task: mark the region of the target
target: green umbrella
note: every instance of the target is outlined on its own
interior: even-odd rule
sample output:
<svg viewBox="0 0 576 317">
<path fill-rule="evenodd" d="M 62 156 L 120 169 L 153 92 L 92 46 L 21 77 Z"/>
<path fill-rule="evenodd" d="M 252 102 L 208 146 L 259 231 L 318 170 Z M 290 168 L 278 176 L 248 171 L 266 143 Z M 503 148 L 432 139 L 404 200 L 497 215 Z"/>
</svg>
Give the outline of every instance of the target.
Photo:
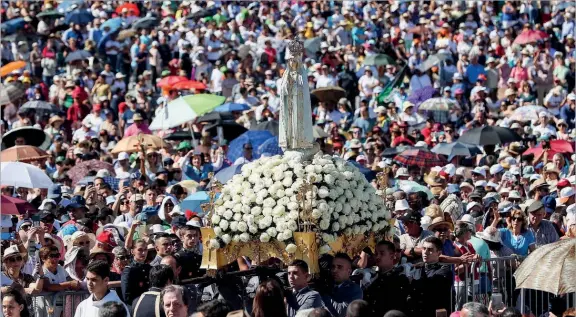
<svg viewBox="0 0 576 317">
<path fill-rule="evenodd" d="M 383 54 L 374 54 L 376 55 L 371 55 L 365 58 L 364 61 L 364 65 L 370 65 L 368 66 L 376 65 L 374 66 L 390 65 L 388 64 L 394 65 L 395 63 L 394 59 L 387 55 Z"/>
<path fill-rule="evenodd" d="M 48 10 L 50 11 L 45 11 L 38 14 L 37 15 L 38 18 L 61 18 L 65 16 L 65 15 L 55 10 Z"/>
<path fill-rule="evenodd" d="M 194 95 L 189 95 L 173 100 L 162 110 L 158 113 L 150 125 L 150 130 L 162 130 L 172 128 L 193 120 L 198 117 L 211 111 L 225 102 L 226 97 L 209 94 L 196 94 Z"/>
</svg>

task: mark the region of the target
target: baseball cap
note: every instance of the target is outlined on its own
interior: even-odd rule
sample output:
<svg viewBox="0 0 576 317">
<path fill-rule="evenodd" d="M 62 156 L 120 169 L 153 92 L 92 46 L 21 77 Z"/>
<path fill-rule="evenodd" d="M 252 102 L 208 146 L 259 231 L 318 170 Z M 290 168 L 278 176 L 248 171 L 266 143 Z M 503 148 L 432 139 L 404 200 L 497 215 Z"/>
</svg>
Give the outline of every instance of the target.
<svg viewBox="0 0 576 317">
<path fill-rule="evenodd" d="M 398 219 L 404 222 L 406 222 L 412 221 L 413 222 L 420 223 L 422 215 L 421 217 L 421 214 L 419 212 L 409 211 L 403 216 Z"/>
<path fill-rule="evenodd" d="M 129 159 L 129 154 L 126 152 L 121 152 L 120 154 L 119 152 L 118 159 L 119 160 L 125 160 Z"/>
<path fill-rule="evenodd" d="M 186 226 L 186 221 L 187 223 L 186 217 L 181 215 L 176 215 L 178 216 L 173 217 L 171 222 L 171 226 L 177 227 L 177 228 Z"/>
<path fill-rule="evenodd" d="M 47 198 L 52 199 L 59 199 L 61 196 L 62 195 L 61 186 L 60 184 L 52 184 L 48 189 L 48 191 Z"/>
<path fill-rule="evenodd" d="M 130 202 L 143 201 L 144 201 L 144 199 L 142 195 L 140 194 L 135 194 L 130 197 Z"/>
<path fill-rule="evenodd" d="M 69 203 L 67 207 L 68 209 L 81 208 L 87 208 L 86 205 L 86 203 L 85 198 L 79 195 L 75 195 L 70 201 L 70 205 Z"/>
<path fill-rule="evenodd" d="M 475 169 L 470 172 L 473 174 L 478 174 L 484 176 L 482 177 L 486 177 L 486 172 L 484 168 L 480 167 L 475 167 L 477 168 L 473 168 Z"/>
</svg>

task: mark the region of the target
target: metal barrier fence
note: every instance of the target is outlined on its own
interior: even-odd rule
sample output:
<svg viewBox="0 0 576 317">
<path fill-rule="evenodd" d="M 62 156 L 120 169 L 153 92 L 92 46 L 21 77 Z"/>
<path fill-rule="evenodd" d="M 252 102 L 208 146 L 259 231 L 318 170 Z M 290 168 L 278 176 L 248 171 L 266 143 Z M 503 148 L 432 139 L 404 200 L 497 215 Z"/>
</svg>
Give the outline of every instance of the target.
<svg viewBox="0 0 576 317">
<path fill-rule="evenodd" d="M 60 292 L 45 292 L 32 296 L 32 304 L 29 310 L 34 317 L 74 317 L 76 307 L 85 299 L 90 295 L 87 291 L 64 291 Z"/>
</svg>

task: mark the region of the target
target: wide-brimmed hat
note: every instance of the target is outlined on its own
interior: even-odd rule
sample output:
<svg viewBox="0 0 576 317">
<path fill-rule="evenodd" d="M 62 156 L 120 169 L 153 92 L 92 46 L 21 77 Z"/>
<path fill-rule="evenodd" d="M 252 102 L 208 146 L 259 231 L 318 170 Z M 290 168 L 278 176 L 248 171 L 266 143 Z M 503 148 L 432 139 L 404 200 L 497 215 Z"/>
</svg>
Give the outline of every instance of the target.
<svg viewBox="0 0 576 317">
<path fill-rule="evenodd" d="M 484 231 L 476 233 L 476 236 L 482 239 L 490 242 L 501 243 L 501 238 L 500 233 L 497 228 L 495 228 L 491 226 L 490 226 L 486 228 L 485 227 Z"/>
<path fill-rule="evenodd" d="M 98 246 L 96 246 L 90 250 L 90 254 L 89 255 L 90 259 L 99 254 L 103 254 L 106 255 L 109 261 L 109 263 L 112 263 L 114 259 L 114 257 L 113 253 L 106 250 L 97 245 Z"/>
<path fill-rule="evenodd" d="M 411 210 L 411 209 L 408 203 L 405 199 L 401 199 L 403 200 L 397 200 L 395 203 L 395 211 L 404 211 Z"/>
<path fill-rule="evenodd" d="M 547 163 L 544 169 L 545 174 L 546 173 L 557 173 L 555 174 L 560 175 L 560 171 L 559 170 L 554 163 Z"/>
<path fill-rule="evenodd" d="M 21 255 L 19 251 L 18 246 L 14 245 L 12 245 L 4 250 L 4 255 L 3 253 L 2 259 L 3 261 L 8 258 L 14 256 Z"/>
<path fill-rule="evenodd" d="M 544 187 L 548 187 L 549 185 L 544 179 L 540 178 L 541 179 L 538 179 L 532 183 L 529 189 L 529 193 L 531 193 L 538 188 Z"/>
<path fill-rule="evenodd" d="M 430 231 L 433 231 L 434 228 L 441 225 L 448 225 L 450 228 L 450 230 L 454 230 L 454 226 L 452 222 L 446 221 L 444 217 L 435 217 L 431 222 L 428 227 L 429 232 Z"/>
<path fill-rule="evenodd" d="M 54 244 L 58 249 L 61 254 L 63 246 L 59 239 L 55 238 L 55 237 L 48 233 L 45 233 L 44 235 L 44 239 L 48 239 L 52 240 Z"/>
<path fill-rule="evenodd" d="M 87 233 L 83 231 L 77 231 L 70 235 L 71 236 L 65 238 L 65 243 L 68 251 L 69 250 L 74 247 L 74 241 L 75 241 L 82 238 L 87 238 L 89 241 L 89 245 L 88 249 L 92 249 L 95 246 L 96 242 L 96 238 L 94 234 L 92 233 Z"/>
</svg>

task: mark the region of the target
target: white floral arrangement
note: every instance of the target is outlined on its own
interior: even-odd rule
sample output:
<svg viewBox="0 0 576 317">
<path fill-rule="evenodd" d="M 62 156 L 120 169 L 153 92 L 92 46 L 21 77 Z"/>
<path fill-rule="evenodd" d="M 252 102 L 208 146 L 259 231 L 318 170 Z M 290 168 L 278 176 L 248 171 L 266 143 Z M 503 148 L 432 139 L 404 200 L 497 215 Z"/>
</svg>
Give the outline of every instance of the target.
<svg viewBox="0 0 576 317">
<path fill-rule="evenodd" d="M 312 207 L 310 216 L 315 224 L 315 231 L 320 234 L 320 254 L 330 252 L 329 245 L 342 235 L 367 235 L 372 232 L 385 234 L 390 228 L 389 224 L 390 214 L 386 208 L 383 199 L 377 195 L 375 190 L 358 168 L 337 157 L 318 153 L 313 157 L 312 162 L 302 162 L 299 156 L 281 156 L 265 157 L 242 166 L 241 173 L 236 175 L 223 186 L 219 199 L 215 202 L 214 213 L 211 218 L 212 225 L 218 238 L 210 240 L 209 246 L 215 249 L 223 247 L 231 242 L 248 242 L 256 240 L 267 242 L 274 240 L 284 242 L 288 253 L 295 253 L 297 249 L 293 239 L 293 233 L 299 231 L 299 225 L 301 204 L 298 200 L 298 194 L 302 185 L 306 182 L 310 182 L 312 186 L 306 201 Z"/>
</svg>

